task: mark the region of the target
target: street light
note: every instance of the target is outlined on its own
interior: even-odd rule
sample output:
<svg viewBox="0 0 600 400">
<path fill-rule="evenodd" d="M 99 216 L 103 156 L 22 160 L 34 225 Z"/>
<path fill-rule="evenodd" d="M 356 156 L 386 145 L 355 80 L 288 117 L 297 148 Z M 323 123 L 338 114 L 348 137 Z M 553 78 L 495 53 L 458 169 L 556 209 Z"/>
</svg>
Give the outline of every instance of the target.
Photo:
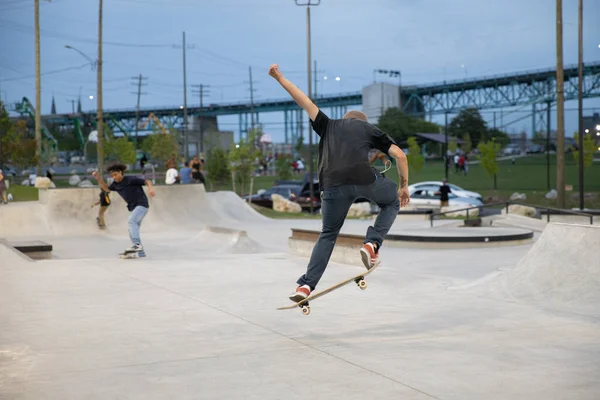
<svg viewBox="0 0 600 400">
<path fill-rule="evenodd" d="M 307 65 L 308 97 L 312 99 L 311 52 L 311 34 L 310 11 L 310 7 L 320 5 L 321 0 L 295 0 L 296 6 L 306 6 L 307 37 Z M 314 179 L 313 174 L 313 141 L 312 130 L 309 117 L 308 125 L 309 143 L 309 173 L 310 177 L 309 182 L 310 199 L 314 199 L 314 188 L 313 183 Z M 311 200 L 310 205 L 310 212 L 313 213 L 313 203 Z"/>
<path fill-rule="evenodd" d="M 69 45 L 65 45 L 65 48 L 70 49 L 71 49 L 77 52 L 85 58 L 90 62 L 91 68 L 92 70 L 96 70 L 96 69 L 98 65 L 98 60 L 95 60 L 90 57 L 78 49 L 73 47 Z"/>
</svg>

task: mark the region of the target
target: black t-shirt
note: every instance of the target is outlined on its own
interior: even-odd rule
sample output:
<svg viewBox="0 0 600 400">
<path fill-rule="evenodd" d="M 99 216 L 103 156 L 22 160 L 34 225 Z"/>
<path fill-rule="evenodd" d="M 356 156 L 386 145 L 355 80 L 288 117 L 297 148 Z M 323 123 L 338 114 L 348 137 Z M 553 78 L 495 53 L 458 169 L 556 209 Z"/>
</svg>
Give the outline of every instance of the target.
<svg viewBox="0 0 600 400">
<path fill-rule="evenodd" d="M 145 184 L 145 180 L 138 177 L 128 176 L 124 176 L 121 182 L 113 181 L 109 187 L 110 191 L 115 191 L 126 201 L 128 210 L 132 211 L 138 206 L 149 208 L 148 200 L 143 188 Z"/>
<path fill-rule="evenodd" d="M 449 198 L 448 194 L 452 192 L 451 191 L 450 187 L 446 185 L 442 185 L 441 187 L 440 185 L 439 191 L 441 194 L 441 201 L 448 201 L 449 199 Z"/>
<path fill-rule="evenodd" d="M 315 121 L 311 121 L 313 129 L 320 136 L 319 147 L 318 172 L 321 189 L 346 184 L 367 185 L 375 181 L 375 170 L 370 166 L 368 156 L 371 149 L 378 149 L 387 155 L 392 144 L 396 144 L 391 137 L 374 126 L 365 121 L 354 119 L 329 119 L 320 109 Z"/>
</svg>

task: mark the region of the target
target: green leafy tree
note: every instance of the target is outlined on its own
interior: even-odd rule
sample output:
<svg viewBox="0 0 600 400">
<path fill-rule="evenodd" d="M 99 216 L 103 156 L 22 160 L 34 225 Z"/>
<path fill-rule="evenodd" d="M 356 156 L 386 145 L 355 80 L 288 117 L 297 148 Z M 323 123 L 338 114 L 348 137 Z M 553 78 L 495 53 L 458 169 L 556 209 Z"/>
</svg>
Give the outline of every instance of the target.
<svg viewBox="0 0 600 400">
<path fill-rule="evenodd" d="M 19 169 L 24 169 L 30 166 L 37 164 L 38 160 L 36 154 L 36 142 L 34 138 L 32 138 L 27 127 L 26 121 L 20 120 L 14 123 L 5 136 L 3 134 L 3 150 L 6 146 L 6 152 L 8 156 Z"/>
<path fill-rule="evenodd" d="M 231 168 L 227 153 L 221 147 L 214 147 L 207 153 L 206 166 L 208 177 L 212 182 L 219 184 L 226 184 L 231 182 Z"/>
<path fill-rule="evenodd" d="M 497 143 L 502 147 L 500 148 L 507 146 L 510 142 L 510 138 L 507 133 L 504 132 L 496 128 L 493 128 L 488 130 L 487 135 L 487 141 L 494 139 L 496 143 Z"/>
<path fill-rule="evenodd" d="M 544 146 L 545 149 L 546 143 L 546 133 L 542 132 L 535 132 L 532 142 L 537 145 Z"/>
<path fill-rule="evenodd" d="M 304 143 L 304 138 L 303 136 L 299 136 L 297 140 L 297 142 L 295 148 L 296 151 L 299 152 L 303 149 Z"/>
<path fill-rule="evenodd" d="M 413 136 L 417 133 L 435 133 L 439 132 L 440 127 L 436 124 L 428 122 L 423 119 L 412 117 L 404 113 L 398 108 L 388 108 L 380 118 L 378 124 L 377 123 L 378 128 L 387 133 L 399 143 L 403 143 L 411 136 Z"/>
<path fill-rule="evenodd" d="M 583 159 L 584 167 L 589 168 L 593 163 L 594 154 L 597 149 L 594 140 L 590 134 L 584 135 L 583 142 Z M 573 157 L 576 163 L 580 162 L 579 161 L 579 150 L 575 147 L 571 146 Z M 574 133 L 574 139 L 576 143 L 579 143 L 579 133 Z"/>
<path fill-rule="evenodd" d="M 463 141 L 462 146 L 462 150 L 466 153 L 470 153 L 472 149 L 472 142 L 469 134 L 467 133 L 465 133 L 462 138 Z"/>
<path fill-rule="evenodd" d="M 494 139 L 491 139 L 490 141 L 483 143 L 479 143 L 478 148 L 480 152 L 480 156 L 481 164 L 484 169 L 490 178 L 494 177 L 494 189 L 496 189 L 496 180 L 495 178 L 498 171 L 497 155 L 501 148 L 500 144 L 496 143 Z"/>
<path fill-rule="evenodd" d="M 281 154 L 276 161 L 276 171 L 280 180 L 288 180 L 292 178 L 292 159 L 291 155 L 285 154 Z"/>
<path fill-rule="evenodd" d="M 179 150 L 179 136 L 175 129 L 169 129 L 169 134 L 164 134 L 156 130 L 153 134 L 148 136 L 144 141 L 142 145 L 142 149 L 145 153 L 149 154 L 151 159 L 160 165 L 164 165 L 164 163 L 172 157 L 177 157 Z"/>
<path fill-rule="evenodd" d="M 452 153 L 450 154 L 455 154 L 457 149 L 457 141 L 455 137 L 450 137 L 448 141 L 448 150 Z"/>
<path fill-rule="evenodd" d="M 240 194 L 244 194 L 244 190 L 249 184 L 252 172 L 256 167 L 256 160 L 260 155 L 260 150 L 255 146 L 256 138 L 260 137 L 261 133 L 259 129 L 254 130 L 249 132 L 247 136 L 241 139 L 239 143 L 230 151 L 229 156 L 232 166 L 232 170 L 235 175 L 236 182 L 239 188 Z"/>
<path fill-rule="evenodd" d="M 120 137 L 122 138 L 112 139 L 106 143 L 105 150 L 109 160 L 117 160 L 125 164 L 135 164 L 136 160 L 136 153 L 134 144 L 124 137 Z"/>
<path fill-rule="evenodd" d="M 421 154 L 421 150 L 419 145 L 414 137 L 407 138 L 408 146 L 408 157 L 407 155 L 409 165 L 411 172 L 413 171 L 417 173 L 422 170 L 425 161 L 423 155 Z"/>
<path fill-rule="evenodd" d="M 472 140 L 473 146 L 477 146 L 481 142 L 485 142 L 487 139 L 487 134 L 488 130 L 486 121 L 482 117 L 479 111 L 474 108 L 468 108 L 460 111 L 458 115 L 451 120 L 448 129 L 449 134 L 455 137 L 461 137 L 465 134 L 469 134 Z"/>
<path fill-rule="evenodd" d="M 0 101 L 0 164 L 6 161 L 8 157 L 8 144 L 7 135 L 12 128 L 12 124 L 9 118 L 8 112 L 6 110 L 3 102 Z"/>
</svg>

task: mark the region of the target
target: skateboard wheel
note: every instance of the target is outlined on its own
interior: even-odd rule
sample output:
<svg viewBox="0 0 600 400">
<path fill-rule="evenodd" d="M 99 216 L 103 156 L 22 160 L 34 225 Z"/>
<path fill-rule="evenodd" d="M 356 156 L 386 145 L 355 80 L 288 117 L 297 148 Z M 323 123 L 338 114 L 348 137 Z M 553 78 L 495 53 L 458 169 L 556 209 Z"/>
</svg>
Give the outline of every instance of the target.
<svg viewBox="0 0 600 400">
<path fill-rule="evenodd" d="M 310 308 L 306 306 L 302 307 L 302 313 L 305 315 L 309 315 L 310 313 Z"/>
<path fill-rule="evenodd" d="M 358 283 L 358 285 L 361 290 L 365 290 L 367 287 L 367 283 L 364 279 L 362 280 Z"/>
</svg>

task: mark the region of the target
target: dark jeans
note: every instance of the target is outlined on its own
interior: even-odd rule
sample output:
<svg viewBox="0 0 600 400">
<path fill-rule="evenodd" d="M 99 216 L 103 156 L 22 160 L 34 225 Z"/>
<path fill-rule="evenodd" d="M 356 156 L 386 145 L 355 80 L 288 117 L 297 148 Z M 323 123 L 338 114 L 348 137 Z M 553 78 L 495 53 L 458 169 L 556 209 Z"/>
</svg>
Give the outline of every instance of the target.
<svg viewBox="0 0 600 400">
<path fill-rule="evenodd" d="M 346 185 L 327 188 L 321 193 L 322 203 L 322 231 L 316 244 L 313 249 L 306 273 L 296 281 L 300 285 L 308 285 L 314 290 L 326 269 L 336 241 L 350 207 L 357 198 L 364 197 L 376 203 L 380 208 L 380 212 L 376 219 L 374 226 L 368 228 L 364 243 L 375 243 L 379 249 L 385 237 L 396 218 L 400 205 L 397 193 L 397 186 L 395 182 L 383 177 L 377 172 L 377 179 L 371 185 Z"/>
</svg>

